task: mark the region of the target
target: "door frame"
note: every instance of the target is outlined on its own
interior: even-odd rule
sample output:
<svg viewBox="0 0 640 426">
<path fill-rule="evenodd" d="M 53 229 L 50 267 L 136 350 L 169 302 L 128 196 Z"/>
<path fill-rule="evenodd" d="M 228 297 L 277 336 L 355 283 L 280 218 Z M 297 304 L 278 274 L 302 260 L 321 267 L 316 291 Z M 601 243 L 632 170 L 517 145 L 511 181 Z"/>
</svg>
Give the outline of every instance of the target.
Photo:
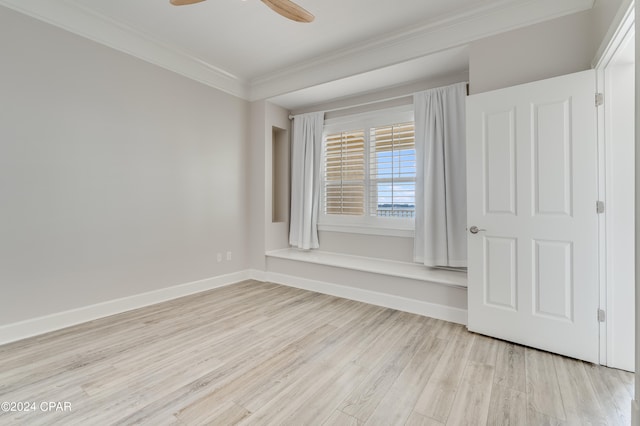
<svg viewBox="0 0 640 426">
<path fill-rule="evenodd" d="M 611 27 L 593 62 L 593 66 L 596 72 L 596 92 L 604 95 L 605 102 L 597 111 L 598 180 L 598 198 L 606 203 L 605 214 L 599 215 L 598 221 L 599 245 L 599 286 L 600 308 L 608 312 L 613 312 L 614 308 L 611 294 L 614 286 L 608 266 L 607 258 L 612 246 L 611 238 L 608 232 L 607 217 L 613 212 L 608 209 L 610 197 L 607 193 L 607 187 L 612 177 L 612 171 L 607 166 L 607 159 L 611 138 L 611 134 L 608 128 L 610 105 L 606 102 L 610 84 L 607 71 L 609 67 L 614 65 L 617 58 L 631 38 L 635 36 L 635 0 L 623 0 Z M 608 355 L 613 347 L 612 334 L 613 321 L 600 322 L 599 357 L 599 364 L 604 365 L 609 365 L 610 360 Z"/>
</svg>

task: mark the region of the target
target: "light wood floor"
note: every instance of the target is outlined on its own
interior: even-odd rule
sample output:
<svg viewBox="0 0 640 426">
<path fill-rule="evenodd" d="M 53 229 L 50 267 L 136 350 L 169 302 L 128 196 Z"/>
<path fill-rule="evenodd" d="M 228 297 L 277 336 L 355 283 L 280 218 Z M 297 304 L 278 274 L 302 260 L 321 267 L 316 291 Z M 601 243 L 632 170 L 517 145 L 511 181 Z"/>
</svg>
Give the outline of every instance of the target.
<svg viewBox="0 0 640 426">
<path fill-rule="evenodd" d="M 248 281 L 236 285 L 134 311 L 0 347 L 0 401 L 32 401 L 38 404 L 36 412 L 0 413 L 0 424 L 51 425 L 160 424 L 351 425 L 456 425 L 460 424 L 499 425 L 630 424 L 633 374 L 592 365 L 470 333 L 463 326 L 342 299 L 276 285 Z M 40 412 L 40 402 L 71 402 L 71 411 Z"/>
</svg>

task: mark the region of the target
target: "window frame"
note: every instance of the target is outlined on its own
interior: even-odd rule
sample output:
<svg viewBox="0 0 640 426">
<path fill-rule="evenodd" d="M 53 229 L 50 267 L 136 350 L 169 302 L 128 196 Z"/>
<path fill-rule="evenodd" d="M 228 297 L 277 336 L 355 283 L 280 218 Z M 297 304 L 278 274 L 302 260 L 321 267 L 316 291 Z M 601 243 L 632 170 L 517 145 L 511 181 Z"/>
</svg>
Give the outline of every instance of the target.
<svg viewBox="0 0 640 426">
<path fill-rule="evenodd" d="M 401 218 L 372 216 L 366 213 L 361 216 L 325 214 L 325 145 L 326 139 L 329 134 L 359 130 L 364 129 L 365 145 L 364 157 L 365 213 L 370 207 L 370 186 L 373 181 L 370 175 L 370 159 L 371 149 L 370 138 L 371 128 L 386 126 L 409 122 L 415 122 L 413 104 L 369 112 L 334 118 L 329 118 L 325 120 L 323 132 L 323 143 L 321 159 L 321 179 L 320 210 L 318 220 L 318 227 L 320 231 L 342 232 L 375 235 L 414 237 L 415 218 Z"/>
</svg>

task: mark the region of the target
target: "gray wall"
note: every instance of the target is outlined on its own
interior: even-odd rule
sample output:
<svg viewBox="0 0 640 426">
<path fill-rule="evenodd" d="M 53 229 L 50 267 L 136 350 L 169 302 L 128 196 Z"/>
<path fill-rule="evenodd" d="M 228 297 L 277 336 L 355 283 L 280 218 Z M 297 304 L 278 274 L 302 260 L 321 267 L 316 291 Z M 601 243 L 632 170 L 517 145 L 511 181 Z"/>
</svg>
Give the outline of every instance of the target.
<svg viewBox="0 0 640 426">
<path fill-rule="evenodd" d="M 284 221 L 275 224 L 272 219 L 273 161 L 273 127 L 283 130 L 290 146 L 291 123 L 288 118 L 289 112 L 282 108 L 266 101 L 257 101 L 250 104 L 250 125 L 251 129 L 247 163 L 248 167 L 246 171 L 249 181 L 248 191 L 250 202 L 249 229 L 248 240 L 249 266 L 254 270 L 264 271 L 266 266 L 265 251 L 287 248 L 289 227 L 288 212 L 284 216 Z M 290 175 L 289 158 L 290 147 L 281 151 L 286 158 L 281 159 L 280 164 L 285 166 L 286 170 L 280 171 L 288 177 Z"/>
<path fill-rule="evenodd" d="M 470 47 L 469 69 L 471 93 L 479 93 L 590 69 L 596 48 L 592 27 L 593 18 L 592 11 L 586 11 L 486 38 L 472 43 Z"/>
<path fill-rule="evenodd" d="M 246 269 L 248 265 L 245 238 L 247 203 L 245 177 L 248 111 L 248 103 L 129 56 L 0 7 L 0 54 L 2 58 L 0 91 L 0 325 Z M 232 261 L 216 262 L 217 252 L 233 251 Z"/>
<path fill-rule="evenodd" d="M 378 258 L 407 262 L 413 262 L 413 245 L 414 241 L 413 237 L 385 236 L 323 231 L 319 231 L 319 238 L 321 250 L 326 251 L 345 254 Z"/>
<path fill-rule="evenodd" d="M 618 11 L 623 4 L 628 4 L 631 0 L 596 0 L 592 11 L 593 29 L 594 39 L 596 43 L 596 48 L 600 46 L 600 44 L 605 38 Z"/>
</svg>

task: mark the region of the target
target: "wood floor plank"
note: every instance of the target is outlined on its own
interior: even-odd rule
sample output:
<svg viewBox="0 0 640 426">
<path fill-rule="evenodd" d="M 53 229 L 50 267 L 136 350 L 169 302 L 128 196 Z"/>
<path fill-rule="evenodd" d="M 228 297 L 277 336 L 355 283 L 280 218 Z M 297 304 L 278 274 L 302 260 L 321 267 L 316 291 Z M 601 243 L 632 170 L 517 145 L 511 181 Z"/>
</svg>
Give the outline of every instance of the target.
<svg viewBox="0 0 640 426">
<path fill-rule="evenodd" d="M 416 412 L 440 422 L 446 423 L 458 389 L 473 343 L 475 335 L 466 331 L 465 327 L 456 327 L 453 335 L 431 378 L 422 392 L 414 408 Z"/>
<path fill-rule="evenodd" d="M 205 374 L 195 375 L 189 383 L 184 384 L 180 387 L 174 388 L 168 393 L 157 394 L 155 399 L 122 419 L 122 423 L 134 423 L 154 421 L 162 417 L 163 411 L 169 410 L 175 412 L 203 397 L 214 392 L 218 387 L 226 385 L 247 373 L 262 366 L 265 356 L 269 356 L 273 352 L 264 353 L 253 350 L 240 352 L 236 358 Z M 318 336 L 324 338 L 324 330 L 333 330 L 332 326 L 324 326 Z M 254 372 L 250 375 L 259 377 L 259 373 Z M 315 330 L 310 332 L 313 334 Z"/>
<path fill-rule="evenodd" d="M 107 423 L 109 418 L 127 418 L 131 416 L 141 416 L 145 418 L 149 415 L 145 408 L 167 395 L 177 392 L 187 397 L 193 394 L 193 389 L 188 388 L 193 382 L 193 377 L 207 377 L 214 372 L 222 371 L 224 367 L 218 364 L 210 365 L 204 363 L 194 364 L 186 357 L 184 362 L 172 368 L 163 369 L 158 375 L 137 375 L 126 381 L 122 386 L 108 387 L 102 392 L 91 396 L 90 403 L 82 406 L 76 415 L 83 418 L 86 422 L 93 421 L 97 423 Z M 175 410 L 167 411 L 161 410 L 155 413 L 163 421 L 174 414 Z M 94 411 L 100 406 L 99 413 Z M 121 389 L 128 389 L 124 394 Z M 192 392 L 184 392 L 185 388 Z"/>
<path fill-rule="evenodd" d="M 422 348 L 416 354 L 394 382 L 365 424 L 370 425 L 381 425 L 404 424 L 407 420 L 421 392 L 427 384 L 446 348 L 447 342 L 434 336 L 425 337 L 425 342 Z"/>
<path fill-rule="evenodd" d="M 549 353 L 529 348 L 525 350 L 526 373 L 528 404 L 535 411 L 546 415 L 554 419 L 565 421 L 566 417 L 554 362 L 554 356 Z"/>
<path fill-rule="evenodd" d="M 231 401 L 227 401 L 218 405 L 204 405 L 196 404 L 190 405 L 179 411 L 175 416 L 180 423 L 186 425 L 201 425 L 208 424 L 231 425 L 237 424 L 243 419 L 252 414 L 244 408 Z"/>
<path fill-rule="evenodd" d="M 491 396 L 491 392 L 493 385 L 495 367 L 485 364 L 469 362 L 465 370 L 449 416 L 446 423 L 447 426 L 454 425 L 482 425 L 487 424 L 490 406 Z"/>
<path fill-rule="evenodd" d="M 495 367 L 498 353 L 499 344 L 503 342 L 496 339 L 478 334 L 475 337 L 471 351 L 467 362 L 473 362 L 477 364 L 482 364 Z"/>
<path fill-rule="evenodd" d="M 449 341 L 452 337 L 456 335 L 456 329 L 465 327 L 459 324 L 455 324 L 450 322 L 439 320 L 434 319 L 433 324 L 431 328 L 431 332 L 438 338 Z"/>
<path fill-rule="evenodd" d="M 552 417 L 545 414 L 539 412 L 534 409 L 529 405 L 527 408 L 527 424 L 531 426 L 568 426 L 569 423 Z"/>
<path fill-rule="evenodd" d="M 489 409 L 489 413 L 487 421 L 487 425 L 515 426 L 523 426 L 527 425 L 527 406 L 526 393 L 512 388 L 500 385 L 494 376 L 494 383 L 491 394 L 491 399 Z"/>
<path fill-rule="evenodd" d="M 330 335 L 325 341 L 319 343 L 317 348 L 311 348 L 311 353 L 308 358 L 307 369 L 299 370 L 291 376 L 296 380 L 281 381 L 276 385 L 270 387 L 267 392 L 261 391 L 259 396 L 253 395 L 250 399 L 251 405 L 243 404 L 255 413 L 244 423 L 251 424 L 286 423 L 294 421 L 294 411 L 302 407 L 306 407 L 318 388 L 333 387 L 337 381 L 344 380 L 343 376 L 347 376 L 347 382 L 358 385 L 368 372 L 366 368 L 361 368 L 354 362 L 362 353 L 367 352 L 370 344 L 376 340 L 374 330 L 378 328 L 380 321 L 386 321 L 392 314 L 387 310 L 371 310 L 371 316 L 362 318 L 358 324 L 344 324 L 343 328 Z M 324 375 L 321 381 L 316 381 L 314 388 L 308 388 L 308 382 L 318 377 L 322 371 L 338 371 L 337 376 Z M 254 405 L 257 401 L 270 399 L 264 406 Z M 343 366 L 348 366 L 350 371 L 342 372 Z M 273 389 L 282 391 L 275 393 Z M 334 392 L 332 389 L 326 392 Z"/>
<path fill-rule="evenodd" d="M 611 425 L 629 425 L 631 422 L 631 401 L 633 398 L 633 391 L 629 389 L 625 381 L 621 379 L 620 373 L 624 373 L 628 378 L 632 373 L 623 372 L 602 366 L 590 365 L 585 365 L 585 369 L 593 387 L 595 393 L 600 403 L 607 421 Z"/>
<path fill-rule="evenodd" d="M 511 343 L 499 341 L 496 362 L 496 369 L 494 379 L 495 384 L 525 393 L 526 387 L 525 352 L 524 347 Z"/>
<path fill-rule="evenodd" d="M 331 416 L 339 405 L 364 379 L 367 375 L 369 371 L 363 367 L 359 366 L 354 363 L 350 363 L 341 371 L 321 386 L 317 387 L 314 391 L 305 393 L 306 398 L 294 410 L 290 410 L 288 415 L 282 418 L 282 424 L 317 424 L 320 419 L 324 419 Z"/>
<path fill-rule="evenodd" d="M 277 425 L 312 424 L 320 419 L 309 417 L 312 412 L 322 412 L 326 401 L 322 402 L 314 407 L 316 401 L 312 399 L 317 392 L 317 388 L 322 388 L 326 392 L 339 392 L 336 383 L 342 383 L 351 389 L 356 386 L 366 377 L 367 371 L 363 368 L 350 363 L 343 366 L 341 370 L 333 376 L 325 376 L 313 386 L 309 386 L 309 377 L 318 376 L 317 369 L 327 368 L 319 365 L 309 371 L 308 375 L 290 385 L 279 395 L 266 404 L 239 425 Z M 322 418 L 327 416 L 323 413 Z"/>
<path fill-rule="evenodd" d="M 156 343 L 163 345 L 170 343 L 167 339 L 155 330 L 152 324 L 131 319 L 146 316 L 142 310 L 138 310 L 112 317 L 117 324 L 105 324 L 106 319 L 97 321 L 94 333 L 90 333 L 84 330 L 87 326 L 83 325 L 71 328 L 71 330 L 78 328 L 83 330 L 77 335 L 68 329 L 52 334 L 65 336 L 69 332 L 71 339 L 64 339 L 65 345 L 59 344 L 54 340 L 42 338 L 30 340 L 33 347 L 37 347 L 38 351 L 29 351 L 19 366 L 14 366 L 3 357 L 0 357 L 0 392 L 7 392 L 12 391 L 5 386 L 8 381 L 2 376 L 3 372 L 10 371 L 13 376 L 21 378 L 15 384 L 22 386 L 33 384 L 55 375 L 59 371 L 76 368 L 76 364 L 80 363 L 89 364 L 117 355 L 125 355 L 129 352 L 134 351 L 142 345 L 146 346 Z M 178 340 L 183 340 L 188 336 L 174 325 L 171 329 Z M 191 334 L 200 335 L 202 330 L 192 322 L 188 326 Z M 224 319 L 223 315 L 203 326 L 210 328 L 215 327 L 215 323 Z M 83 352 L 78 353 L 76 342 L 82 342 Z M 209 309 L 209 315 L 219 314 L 220 309 Z M 178 300 L 169 302 L 170 306 L 180 307 Z M 192 308 L 190 314 L 198 316 L 198 309 Z M 44 354 L 56 354 L 53 356 L 40 356 Z M 175 310 L 174 315 L 179 315 L 179 310 Z M 121 334 L 122 330 L 126 330 L 126 334 Z M 96 340 L 95 336 L 100 336 L 100 340 Z M 140 338 L 141 333 L 145 338 Z M 167 327 L 161 327 L 162 331 Z M 70 352 L 73 356 L 69 357 Z"/>
<path fill-rule="evenodd" d="M 595 424 L 602 425 L 607 424 L 606 417 L 601 407 L 600 402 L 596 395 L 591 382 L 582 362 L 564 357 L 557 356 L 552 358 L 555 365 L 567 422 L 579 424 Z"/>
<path fill-rule="evenodd" d="M 287 387 L 289 382 L 295 380 L 305 372 L 304 366 L 313 358 L 304 356 L 305 352 L 318 345 L 326 350 L 330 347 L 336 348 L 327 344 L 327 339 L 331 340 L 336 338 L 334 333 L 335 327 L 325 325 L 320 328 L 331 330 L 323 335 L 321 340 L 316 343 L 308 341 L 296 346 L 301 350 L 301 355 L 284 362 L 285 373 L 280 369 L 268 370 L 261 370 L 259 365 L 253 365 L 249 362 L 250 368 L 245 365 L 232 367 L 236 372 L 219 381 L 224 383 L 235 382 L 231 384 L 235 390 L 248 393 L 234 396 L 235 402 L 253 412 L 270 400 L 280 394 L 283 388 Z M 136 418 L 128 418 L 127 422 L 142 417 L 146 420 L 153 419 L 145 416 L 156 415 L 159 406 L 169 406 L 173 407 L 188 403 L 191 399 L 185 399 L 181 390 L 177 390 L 174 394 L 168 395 L 139 411 Z M 212 386 L 193 383 L 188 386 L 197 388 L 196 392 L 188 392 L 191 398 L 211 394 L 208 398 L 210 402 L 223 397 L 223 391 L 219 392 Z M 243 372 L 258 380 L 258 384 L 245 388 L 236 386 L 238 378 L 241 378 Z M 354 317 L 351 321 L 366 323 L 367 316 L 373 317 L 381 312 L 378 308 L 363 313 L 363 315 Z M 304 323 L 295 323 L 302 330 L 309 330 Z M 323 350 L 314 351 L 313 356 L 322 356 Z M 343 332 L 354 333 L 350 327 L 345 327 Z M 366 309 L 366 305 L 359 304 L 358 310 Z M 271 347 L 266 353 L 270 353 Z M 231 389 L 227 385 L 226 390 Z"/>
<path fill-rule="evenodd" d="M 376 325 L 376 331 L 368 329 L 368 334 L 375 338 L 363 340 L 358 355 L 352 358 L 353 365 L 349 367 L 358 373 L 355 377 L 346 372 L 341 372 L 331 379 L 324 386 L 317 386 L 315 391 L 303 402 L 295 413 L 290 413 L 284 421 L 291 424 L 312 424 L 332 414 L 335 416 L 335 410 L 347 396 L 354 392 L 371 370 L 384 356 L 395 341 L 394 337 L 399 338 L 398 332 L 401 326 L 415 316 L 392 311 L 385 311 L 385 316 L 380 316 L 380 323 Z"/>
<path fill-rule="evenodd" d="M 244 282 L 104 318 L 0 347 L 0 401 L 69 401 L 73 410 L 62 412 L 0 412 L 0 425 L 24 425 L 151 424 L 155 425 L 228 424 L 292 425 L 305 424 L 345 425 L 380 424 L 390 425 L 497 424 L 561 425 L 570 424 L 629 424 L 634 375 L 626 372 L 595 366 L 470 333 L 464 326 L 289 287 L 249 280 Z"/>
<path fill-rule="evenodd" d="M 371 310 L 365 314 L 353 319 L 331 333 L 324 339 L 313 345 L 309 345 L 304 348 L 297 363 L 292 362 L 289 370 L 276 376 L 270 381 L 260 387 L 256 387 L 239 397 L 238 402 L 255 413 L 263 408 L 263 412 L 251 417 L 251 421 L 262 416 L 266 416 L 264 406 L 270 403 L 277 405 L 277 400 L 286 400 L 292 385 L 295 389 L 296 383 L 313 380 L 313 373 L 320 371 L 332 371 L 331 368 L 339 369 L 343 365 L 349 363 L 361 351 L 366 347 L 367 342 L 373 339 L 373 335 L 364 331 L 372 327 L 381 316 L 386 316 L 386 312 L 382 310 Z"/>
<path fill-rule="evenodd" d="M 375 340 L 372 341 L 370 347 L 364 352 L 359 355 L 354 361 L 356 364 L 371 369 L 378 363 L 379 363 L 386 353 L 399 342 L 406 330 L 407 323 L 410 317 L 405 313 L 397 311 L 392 311 L 390 315 L 384 323 L 380 325 Z"/>
<path fill-rule="evenodd" d="M 373 369 L 369 375 L 353 393 L 340 405 L 339 409 L 345 413 L 361 421 L 365 421 L 370 417 L 393 383 L 423 344 L 422 337 L 422 328 L 419 324 L 409 323 L 405 331 L 400 333 L 401 339 L 391 349 L 386 357 Z"/>
<path fill-rule="evenodd" d="M 359 426 L 363 424 L 356 419 L 338 410 L 335 410 L 330 417 L 325 420 L 322 424 L 324 426 Z"/>
<path fill-rule="evenodd" d="M 162 392 L 155 392 L 153 400 L 149 400 L 146 407 L 132 406 L 132 404 L 139 404 L 140 400 L 133 400 L 122 406 L 123 402 L 120 400 L 115 403 L 121 406 L 119 410 L 122 414 L 135 416 L 125 418 L 132 422 L 137 416 L 144 419 L 152 414 L 157 417 L 161 411 L 160 407 L 167 409 L 176 410 L 180 408 L 182 404 L 187 404 L 209 390 L 209 385 L 213 386 L 231 379 L 242 373 L 243 369 L 251 366 L 253 362 L 259 363 L 262 359 L 260 353 L 255 353 L 255 349 L 260 347 L 262 342 L 270 339 L 268 335 L 263 338 L 252 341 L 255 346 L 248 345 L 246 349 L 238 351 L 236 347 L 234 362 L 225 364 L 218 368 L 206 370 L 192 376 L 184 375 L 179 382 L 172 382 L 171 386 L 165 386 L 161 387 Z M 284 344 L 291 343 L 286 338 Z M 188 368 L 189 363 L 185 363 Z"/>
<path fill-rule="evenodd" d="M 616 370 L 614 369 L 613 373 L 617 373 L 618 376 L 622 383 L 626 384 L 629 393 L 632 394 L 634 393 L 634 386 L 635 382 L 634 373 L 622 370 Z"/>
<path fill-rule="evenodd" d="M 435 420 L 422 415 L 416 412 L 412 412 L 404 426 L 444 426 L 444 424 Z"/>
<path fill-rule="evenodd" d="M 241 396 L 249 390 L 262 389 L 268 386 L 279 378 L 293 371 L 295 363 L 301 363 L 305 360 L 301 357 L 301 347 L 320 341 L 334 331 L 335 327 L 327 325 L 314 330 L 306 335 L 303 339 L 297 340 L 264 360 L 244 370 L 222 385 L 207 393 L 188 406 L 215 406 L 229 400 L 241 400 Z"/>
</svg>

